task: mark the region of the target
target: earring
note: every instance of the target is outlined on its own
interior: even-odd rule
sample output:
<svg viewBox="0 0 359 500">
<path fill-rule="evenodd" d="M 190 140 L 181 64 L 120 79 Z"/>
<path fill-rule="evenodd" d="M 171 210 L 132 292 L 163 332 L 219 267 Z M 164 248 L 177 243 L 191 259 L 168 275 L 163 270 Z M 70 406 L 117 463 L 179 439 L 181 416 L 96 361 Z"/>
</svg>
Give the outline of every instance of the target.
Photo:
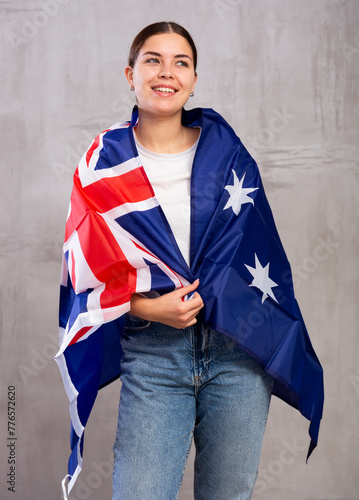
<svg viewBox="0 0 359 500">
<path fill-rule="evenodd" d="M 194 92 L 191 92 L 190 95 L 190 97 L 193 97 L 194 96 Z"/>
<path fill-rule="evenodd" d="M 132 85 L 131 84 L 130 90 L 133 91 L 135 90 L 134 86 Z"/>
</svg>

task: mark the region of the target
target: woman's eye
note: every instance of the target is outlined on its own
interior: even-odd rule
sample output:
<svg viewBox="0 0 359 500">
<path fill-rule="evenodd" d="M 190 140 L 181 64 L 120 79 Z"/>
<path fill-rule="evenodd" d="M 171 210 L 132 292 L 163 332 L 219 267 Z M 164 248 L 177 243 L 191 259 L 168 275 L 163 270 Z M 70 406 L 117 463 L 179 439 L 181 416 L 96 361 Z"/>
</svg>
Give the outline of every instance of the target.
<svg viewBox="0 0 359 500">
<path fill-rule="evenodd" d="M 177 62 L 178 65 L 187 67 L 189 66 L 187 62 L 188 61 L 181 60 Z"/>
<path fill-rule="evenodd" d="M 158 63 L 159 61 L 157 58 L 153 57 L 148 59 L 147 58 L 146 62 L 151 63 Z"/>
</svg>

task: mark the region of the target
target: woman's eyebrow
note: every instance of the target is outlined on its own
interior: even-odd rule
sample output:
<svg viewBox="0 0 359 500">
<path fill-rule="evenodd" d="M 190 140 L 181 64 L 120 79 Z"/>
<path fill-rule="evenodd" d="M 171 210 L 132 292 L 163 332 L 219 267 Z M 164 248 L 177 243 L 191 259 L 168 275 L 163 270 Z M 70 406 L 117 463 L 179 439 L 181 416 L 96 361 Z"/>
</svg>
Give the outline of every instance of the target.
<svg viewBox="0 0 359 500">
<path fill-rule="evenodd" d="M 148 51 L 144 53 L 143 56 L 149 55 L 158 56 L 156 57 L 161 57 L 161 54 L 153 51 Z"/>
<path fill-rule="evenodd" d="M 147 51 L 141 56 L 146 56 L 150 55 L 158 57 L 162 57 L 162 54 L 159 53 L 154 51 Z M 193 59 L 187 54 L 179 54 L 173 57 L 178 58 L 187 58 L 191 60 Z"/>
<path fill-rule="evenodd" d="M 191 60 L 193 59 L 188 55 L 186 54 L 179 54 L 174 57 L 176 58 L 187 58 Z"/>
</svg>

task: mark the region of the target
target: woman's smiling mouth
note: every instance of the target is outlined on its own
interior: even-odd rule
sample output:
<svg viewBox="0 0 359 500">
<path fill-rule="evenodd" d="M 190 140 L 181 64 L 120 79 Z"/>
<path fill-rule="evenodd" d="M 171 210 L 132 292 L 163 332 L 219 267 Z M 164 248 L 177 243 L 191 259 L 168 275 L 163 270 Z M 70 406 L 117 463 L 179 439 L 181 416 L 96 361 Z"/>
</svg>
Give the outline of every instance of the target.
<svg viewBox="0 0 359 500">
<path fill-rule="evenodd" d="M 174 94 L 178 91 L 174 88 L 172 87 L 160 86 L 161 85 L 152 88 L 156 92 L 163 94 Z"/>
</svg>

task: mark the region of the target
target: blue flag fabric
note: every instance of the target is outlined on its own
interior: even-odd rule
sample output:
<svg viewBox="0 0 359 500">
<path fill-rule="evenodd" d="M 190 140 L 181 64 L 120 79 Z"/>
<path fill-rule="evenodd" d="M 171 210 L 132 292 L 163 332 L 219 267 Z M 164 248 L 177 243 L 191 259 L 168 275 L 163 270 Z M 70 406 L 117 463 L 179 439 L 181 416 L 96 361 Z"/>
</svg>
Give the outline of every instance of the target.
<svg viewBox="0 0 359 500">
<path fill-rule="evenodd" d="M 165 293 L 200 279 L 199 292 L 204 302 L 201 318 L 205 324 L 235 340 L 241 348 L 255 358 L 265 371 L 274 377 L 274 394 L 300 411 L 310 422 L 309 432 L 311 439 L 308 457 L 317 443 L 324 398 L 323 371 L 312 346 L 294 294 L 290 266 L 280 240 L 256 164 L 232 129 L 220 115 L 211 109 L 183 110 L 182 121 L 185 126 L 202 128 L 192 170 L 190 268 L 186 263 L 177 245 L 170 227 L 141 165 L 131 129 L 138 122 L 138 111 L 135 106 L 131 122 L 115 125 L 96 138 L 80 163 L 74 177 L 74 187 L 65 243 L 60 300 L 61 347 L 56 359 L 59 365 L 69 399 L 72 427 L 68 491 L 72 488 L 82 464 L 84 429 L 99 389 L 120 375 L 121 348 L 120 343 L 123 315 L 129 310 L 131 293 L 152 291 Z"/>
</svg>

